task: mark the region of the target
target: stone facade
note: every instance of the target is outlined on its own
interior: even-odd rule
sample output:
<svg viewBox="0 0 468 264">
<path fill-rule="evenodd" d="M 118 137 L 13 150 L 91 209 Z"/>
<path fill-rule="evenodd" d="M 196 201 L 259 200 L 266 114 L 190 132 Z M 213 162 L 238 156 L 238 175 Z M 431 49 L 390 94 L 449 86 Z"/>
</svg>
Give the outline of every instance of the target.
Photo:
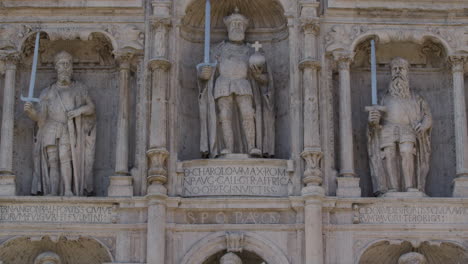
<svg viewBox="0 0 468 264">
<path fill-rule="evenodd" d="M 197 65 L 204 61 L 205 0 L 73 0 L 63 1 L 3 0 L 0 4 L 0 192 L 0 264 L 42 263 L 67 264 L 225 264 L 321 264 L 468 263 L 468 127 L 467 118 L 468 24 L 466 0 L 427 1 L 337 0 L 211 0 L 211 53 L 220 47 L 215 43 L 223 43 L 217 62 L 222 64 L 201 72 Z M 234 100 L 228 109 L 214 97 L 212 112 L 217 119 L 226 108 L 233 125 L 225 130 L 217 120 L 211 128 L 235 142 L 225 151 L 205 153 L 202 146 L 217 142 L 203 142 L 204 134 L 210 134 L 203 122 L 200 96 L 207 86 L 216 89 L 220 69 L 231 85 L 242 83 L 234 92 L 219 97 Z M 417 97 L 379 101 L 380 105 L 371 104 L 371 40 L 375 40 L 377 93 L 382 99 L 397 75 L 394 71 L 406 70 L 410 89 Z M 70 53 L 73 83 L 64 81 L 56 55 L 62 51 Z M 26 102 L 34 60 L 36 35 L 40 39 L 33 96 L 41 102 Z M 395 188 L 380 189 L 377 181 L 389 182 L 389 158 L 394 158 L 401 177 L 392 177 Z M 78 99 L 65 93 L 78 85 L 86 88 L 87 103 L 77 104 Z M 55 180 L 69 191 L 46 191 L 51 170 Z M 86 125 L 77 120 L 92 115 L 94 119 L 83 135 L 69 131 Z M 40 110 L 45 105 L 57 112 L 36 120 L 31 109 Z M 233 37 L 225 26 L 246 30 L 243 39 Z M 407 68 L 389 69 L 396 56 L 407 62 Z M 419 141 L 420 130 L 427 134 L 426 148 Z M 224 19 L 237 10 L 244 17 L 233 19 Z M 80 171 L 91 156 L 89 174 Z M 240 96 L 264 98 L 258 101 L 238 100 Z M 93 188 L 78 187 L 85 179 Z M 424 104 L 429 110 L 413 115 Z M 95 132 L 95 141 L 91 143 L 85 139 Z M 91 101 L 93 108 L 79 109 Z M 431 123 L 423 121 L 430 111 Z M 390 143 L 373 145 L 374 140 Z M 66 118 L 57 121 L 56 113 Z M 417 116 L 416 121 L 408 121 L 410 116 Z"/>
</svg>

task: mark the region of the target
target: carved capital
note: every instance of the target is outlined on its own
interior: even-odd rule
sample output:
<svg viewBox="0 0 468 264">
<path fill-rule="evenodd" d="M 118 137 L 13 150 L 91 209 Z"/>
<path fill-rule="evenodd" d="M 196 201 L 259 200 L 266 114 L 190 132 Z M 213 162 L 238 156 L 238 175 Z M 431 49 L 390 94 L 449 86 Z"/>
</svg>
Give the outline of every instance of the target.
<svg viewBox="0 0 468 264">
<path fill-rule="evenodd" d="M 226 243 L 227 247 L 226 247 L 228 252 L 242 252 L 244 245 L 244 234 L 241 232 L 227 232 L 226 235 Z"/>
<path fill-rule="evenodd" d="M 151 24 L 154 30 L 158 31 L 163 30 L 165 30 L 172 25 L 172 22 L 170 17 L 156 17 L 156 16 L 151 18 Z"/>
<path fill-rule="evenodd" d="M 304 177 L 303 182 L 308 186 L 313 185 L 320 186 L 322 182 L 322 175 L 321 162 L 323 155 L 323 153 L 320 148 L 307 148 L 301 153 L 301 157 L 306 161 L 306 167 L 304 173 Z"/>
<path fill-rule="evenodd" d="M 303 29 L 305 34 L 309 34 L 318 35 L 320 31 L 320 26 L 319 19 L 315 17 L 306 17 L 304 18 L 300 18 L 301 26 Z"/>
<path fill-rule="evenodd" d="M 159 70 L 163 70 L 165 71 L 169 70 L 171 66 L 171 62 L 164 58 L 154 58 L 148 62 L 148 67 L 149 67 L 151 71 Z"/>
<path fill-rule="evenodd" d="M 116 60 L 119 64 L 119 68 L 122 69 L 130 69 L 130 65 L 131 61 L 135 55 L 135 52 L 134 52 L 130 50 L 119 50 L 114 52 L 115 58 Z"/>
<path fill-rule="evenodd" d="M 338 63 L 339 70 L 349 70 L 350 65 L 353 60 L 354 56 L 354 54 L 353 52 L 343 51 L 335 51 L 334 53 L 333 51 L 333 56 L 334 60 Z"/>
<path fill-rule="evenodd" d="M 155 184 L 164 185 L 167 181 L 167 174 L 166 161 L 169 156 L 169 152 L 164 148 L 152 148 L 147 151 L 147 155 L 149 164 L 148 175 L 147 179 L 149 185 Z"/>
<path fill-rule="evenodd" d="M 0 54 L 0 61 L 3 61 L 7 70 L 12 69 L 16 69 L 16 67 L 19 62 L 21 57 L 18 51 L 12 51 L 8 50 L 10 51 L 1 51 Z"/>
<path fill-rule="evenodd" d="M 464 65 L 468 60 L 468 55 L 451 55 L 453 56 L 449 56 L 449 61 L 452 67 L 452 72 L 464 72 Z"/>
<path fill-rule="evenodd" d="M 301 69 L 310 68 L 318 70 L 321 68 L 321 64 L 319 60 L 311 58 L 306 58 L 299 62 L 299 68 Z"/>
</svg>

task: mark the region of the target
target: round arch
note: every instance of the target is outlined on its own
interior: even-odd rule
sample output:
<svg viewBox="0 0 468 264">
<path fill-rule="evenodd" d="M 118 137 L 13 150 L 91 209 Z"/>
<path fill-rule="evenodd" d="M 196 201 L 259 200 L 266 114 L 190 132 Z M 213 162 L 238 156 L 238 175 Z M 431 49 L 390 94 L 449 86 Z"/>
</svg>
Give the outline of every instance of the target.
<svg viewBox="0 0 468 264">
<path fill-rule="evenodd" d="M 86 236 L 79 236 L 71 238 L 64 237 L 50 236 L 44 236 L 37 237 L 23 236 L 15 236 L 8 239 L 0 244 L 0 259 L 5 262 L 13 264 L 32 263 L 35 257 L 39 254 L 46 251 L 51 251 L 57 253 L 61 258 L 63 263 L 90 264 L 100 264 L 104 262 L 113 262 L 114 259 L 110 249 L 98 239 Z M 23 254 L 28 251 L 28 255 Z M 75 261 L 79 259 L 79 262 Z"/>
<path fill-rule="evenodd" d="M 382 30 L 380 31 L 370 31 L 363 34 L 354 39 L 350 46 L 350 51 L 354 51 L 359 44 L 368 39 L 375 38 L 377 43 L 384 44 L 388 43 L 392 41 L 403 42 L 412 42 L 418 44 L 423 44 L 425 41 L 430 40 L 443 46 L 445 50 L 447 55 L 452 54 L 453 51 L 448 42 L 439 36 L 433 33 L 429 32 L 405 32 L 393 30 Z"/>
<path fill-rule="evenodd" d="M 189 7 L 195 2 L 201 0 L 182 0 L 180 5 L 179 6 L 179 13 L 182 17 L 183 16 L 185 15 L 188 8 Z M 281 5 L 282 9 L 282 10 L 286 10 L 290 9 L 290 6 L 296 1 L 286 0 L 273 0 Z M 240 0 L 236 0 L 236 2 L 238 1 Z M 245 1 L 248 2 L 248 0 Z M 206 0 L 202 0 L 204 1 Z"/>
<path fill-rule="evenodd" d="M 468 252 L 462 244 L 456 241 L 446 240 L 425 241 L 405 240 L 399 240 L 379 239 L 370 242 L 361 248 L 359 252 L 356 255 L 354 263 L 359 264 L 391 264 L 395 263 L 401 255 L 413 251 L 423 254 L 427 259 L 429 264 L 438 264 L 441 259 L 446 264 L 465 263 L 468 259 Z"/>
<path fill-rule="evenodd" d="M 95 33 L 103 35 L 106 40 L 111 44 L 113 51 L 115 51 L 120 48 L 116 39 L 112 35 L 107 32 L 103 30 L 91 30 L 83 29 L 82 31 L 76 30 L 78 31 L 71 33 L 73 34 L 73 38 L 67 35 L 68 33 L 63 33 L 58 32 L 53 29 L 41 29 L 40 32 L 46 34 L 48 38 L 52 40 L 65 39 L 70 39 L 70 40 L 74 39 L 89 40 Z M 22 38 L 17 47 L 17 51 L 22 52 L 26 43 L 31 37 L 35 38 L 36 31 L 29 32 Z"/>
<path fill-rule="evenodd" d="M 209 235 L 199 241 L 189 249 L 182 259 L 181 264 L 201 264 L 211 256 L 220 251 L 226 250 L 226 232 L 218 232 Z M 289 260 L 283 252 L 278 246 L 259 235 L 251 232 L 246 232 L 244 235 L 244 249 L 256 254 L 270 264 L 290 264 Z"/>
</svg>

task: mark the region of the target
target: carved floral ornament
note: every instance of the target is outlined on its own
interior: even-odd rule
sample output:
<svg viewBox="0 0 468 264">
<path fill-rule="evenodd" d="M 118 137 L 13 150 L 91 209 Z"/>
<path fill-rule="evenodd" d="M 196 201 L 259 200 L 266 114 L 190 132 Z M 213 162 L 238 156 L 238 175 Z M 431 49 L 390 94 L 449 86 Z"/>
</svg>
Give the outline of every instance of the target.
<svg viewBox="0 0 468 264">
<path fill-rule="evenodd" d="M 17 25 L 10 24 L 6 25 L 0 25 L 0 50 L 20 50 L 26 41 L 34 32 L 41 31 L 45 32 L 50 40 L 71 40 L 78 39 L 86 41 L 92 39 L 92 33 L 102 33 L 109 39 L 112 44 L 114 50 L 126 48 L 131 48 L 137 50 L 142 50 L 144 47 L 144 33 L 137 26 L 127 24 L 121 25 L 115 24 L 96 27 L 68 26 L 70 27 L 41 27 L 33 25 Z"/>
<path fill-rule="evenodd" d="M 457 34 L 463 35 L 464 32 L 449 28 L 431 27 L 424 27 L 417 29 L 412 28 L 390 27 L 370 27 L 366 25 L 332 25 L 327 31 L 325 38 L 326 52 L 332 52 L 338 50 L 346 50 L 350 51 L 354 50 L 358 43 L 365 39 L 375 37 L 379 43 L 384 44 L 392 42 L 412 42 L 422 44 L 429 38 L 431 38 L 437 42 L 441 43 L 447 50 L 449 54 L 453 51 L 460 49 L 463 44 L 461 38 L 456 38 Z"/>
</svg>

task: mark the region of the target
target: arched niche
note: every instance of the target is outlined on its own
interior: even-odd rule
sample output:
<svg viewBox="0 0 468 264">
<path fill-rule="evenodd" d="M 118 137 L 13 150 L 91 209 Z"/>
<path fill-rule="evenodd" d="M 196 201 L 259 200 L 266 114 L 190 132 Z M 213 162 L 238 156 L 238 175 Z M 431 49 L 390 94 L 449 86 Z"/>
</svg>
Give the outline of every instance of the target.
<svg viewBox="0 0 468 264">
<path fill-rule="evenodd" d="M 34 94 L 35 99 L 39 97 L 42 90 L 56 81 L 56 72 L 54 66 L 54 58 L 57 53 L 63 50 L 73 55 L 73 79 L 83 83 L 88 87 L 88 91 L 96 106 L 97 123 L 97 132 L 95 149 L 94 174 L 94 196 L 105 196 L 107 191 L 108 179 L 115 172 L 115 132 L 117 125 L 119 97 L 119 74 L 118 67 L 113 53 L 116 43 L 109 35 L 101 32 L 86 32 L 82 34 L 58 34 L 61 32 L 45 31 L 40 33 L 40 42 L 39 55 Z M 21 59 L 17 72 L 16 81 L 16 90 L 14 144 L 14 170 L 16 175 L 17 195 L 30 195 L 33 166 L 33 137 L 37 130 L 36 124 L 25 115 L 23 110 L 24 102 L 20 100 L 20 95 L 28 95 L 31 70 L 36 34 L 31 32 L 25 39 L 20 47 Z M 135 116 L 135 106 L 136 76 L 130 75 L 130 116 Z M 130 138 L 134 138 L 134 127 L 135 118 L 130 118 Z M 134 149 L 133 145 L 134 141 L 130 140 L 131 145 L 130 150 Z"/>
<path fill-rule="evenodd" d="M 218 262 L 213 262 L 224 253 L 226 253 L 227 248 L 226 237 L 226 232 L 217 232 L 203 238 L 191 247 L 185 254 L 179 264 L 213 264 Z M 243 249 L 244 255 L 241 253 L 237 255 L 243 256 L 248 259 L 255 260 L 261 259 L 265 261 L 265 263 L 272 264 L 290 264 L 289 260 L 280 248 L 272 242 L 265 238 L 257 234 L 250 232 L 245 232 L 244 234 Z"/>
<path fill-rule="evenodd" d="M 369 161 L 367 150 L 367 127 L 368 113 L 364 111 L 365 107 L 371 105 L 370 43 L 370 39 L 376 39 L 377 77 L 378 97 L 380 98 L 387 91 L 391 76 L 389 64 L 394 57 L 403 57 L 411 63 L 409 75 L 411 90 L 420 95 L 429 103 L 433 117 L 432 142 L 432 150 L 429 173 L 426 184 L 426 192 L 429 196 L 438 197 L 451 197 L 451 184 L 455 174 L 455 151 L 453 105 L 453 91 L 451 83 L 452 76 L 446 59 L 449 53 L 443 41 L 428 35 L 415 36 L 395 35 L 390 34 L 386 35 L 382 34 L 378 35 L 371 35 L 367 34 L 358 38 L 352 45 L 354 54 L 354 59 L 350 67 L 351 81 L 352 113 L 354 144 L 354 152 L 356 173 L 360 176 L 360 184 L 364 196 L 373 196 L 372 183 L 370 174 Z M 335 88 L 338 87 L 338 75 L 334 74 Z M 336 94 L 334 98 L 338 98 L 337 89 L 333 89 Z M 338 107 L 338 100 L 335 100 L 335 107 Z"/>
<path fill-rule="evenodd" d="M 279 0 L 250 1 L 246 0 L 229 0 L 227 1 L 212 1 L 212 9 L 211 48 L 227 38 L 227 32 L 222 19 L 234 12 L 236 6 L 239 8 L 239 12 L 247 17 L 250 21 L 246 34 L 246 42 L 253 43 L 258 40 L 263 46 L 269 68 L 272 70 L 274 83 L 276 106 L 276 134 L 275 138 L 276 158 L 288 159 L 290 146 L 289 137 L 289 48 L 287 20 L 284 14 L 285 10 Z M 204 43 L 204 36 L 205 0 L 186 1 L 183 6 L 186 6 L 181 19 L 180 33 L 177 37 L 177 49 L 178 73 L 173 75 L 178 86 L 178 105 L 177 109 L 179 134 L 178 139 L 178 160 L 185 160 L 202 158 L 199 150 L 200 138 L 200 133 L 197 78 L 196 65 L 203 61 Z"/>
<path fill-rule="evenodd" d="M 415 245 L 408 241 L 392 241 L 384 240 L 382 241 L 376 242 L 368 246 L 359 257 L 356 263 L 361 264 L 392 264 L 397 263 L 399 257 L 404 254 L 411 252 L 417 252 L 425 256 L 428 264 L 440 264 L 438 263 L 450 264 L 467 263 L 468 259 L 467 250 L 457 243 L 449 241 L 428 241 Z"/>
<path fill-rule="evenodd" d="M 99 264 L 108 262 L 112 262 L 112 256 L 108 248 L 93 238 L 82 237 L 72 240 L 62 237 L 57 240 L 52 240 L 48 237 L 36 240 L 34 240 L 28 237 L 18 237 L 8 240 L 0 245 L 0 259 L 3 263 L 16 264 L 33 263 L 35 258 L 41 253 L 49 251 L 56 253 L 60 258 L 63 264 Z"/>
</svg>

